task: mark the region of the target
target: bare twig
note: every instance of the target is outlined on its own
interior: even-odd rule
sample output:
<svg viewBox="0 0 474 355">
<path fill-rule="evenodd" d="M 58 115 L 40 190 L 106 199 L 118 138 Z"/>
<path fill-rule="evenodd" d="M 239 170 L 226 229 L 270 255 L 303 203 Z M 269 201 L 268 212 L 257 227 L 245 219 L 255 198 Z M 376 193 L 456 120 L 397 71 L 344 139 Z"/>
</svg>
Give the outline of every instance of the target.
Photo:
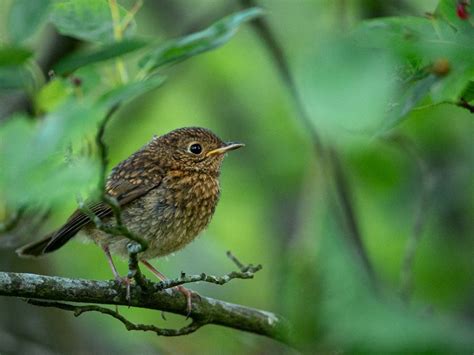
<svg viewBox="0 0 474 355">
<path fill-rule="evenodd" d="M 108 123 L 113 115 L 119 108 L 119 103 L 110 108 L 103 120 L 100 122 L 96 136 L 95 142 L 96 142 L 101 167 L 99 183 L 99 191 L 104 192 L 105 188 L 107 176 L 108 158 L 108 151 L 107 147 L 105 143 L 105 130 Z"/>
<path fill-rule="evenodd" d="M 124 224 L 122 220 L 120 205 L 116 199 L 105 192 L 106 186 L 108 161 L 108 149 L 105 140 L 105 131 L 108 123 L 113 115 L 118 109 L 120 105 L 116 104 L 110 108 L 104 119 L 100 122 L 95 139 L 98 151 L 100 162 L 100 170 L 99 185 L 98 187 L 102 201 L 109 205 L 113 212 L 116 222 L 116 227 L 105 226 L 98 217 L 91 218 L 98 228 L 110 234 L 123 236 L 141 245 L 142 252 L 148 248 L 148 243 L 142 238 L 131 232 Z M 90 217 L 92 213 L 90 210 L 89 213 L 84 212 Z"/>
<path fill-rule="evenodd" d="M 461 98 L 457 104 L 457 106 L 467 109 L 470 113 L 474 113 L 474 105 L 473 105 L 468 102 L 463 98 Z"/>
<path fill-rule="evenodd" d="M 269 52 L 273 58 L 280 73 L 293 98 L 300 120 L 310 134 L 316 156 L 320 159 L 328 184 L 333 183 L 334 194 L 340 208 L 343 220 L 343 224 L 346 228 L 347 234 L 364 268 L 372 281 L 372 286 L 377 287 L 377 278 L 373 267 L 366 251 L 360 231 L 356 222 L 355 212 L 352 203 L 350 193 L 350 187 L 336 153 L 335 149 L 326 149 L 321 138 L 316 130 L 299 94 L 292 76 L 283 50 L 279 44 L 267 21 L 260 16 L 251 23 L 255 30 L 266 46 Z M 239 0 L 243 8 L 257 6 L 256 0 Z"/>
<path fill-rule="evenodd" d="M 127 29 L 128 29 L 134 18 L 140 9 L 143 5 L 143 0 L 137 0 L 130 10 L 125 15 L 122 20 L 120 25 L 121 29 L 122 32 L 125 33 Z"/>
<path fill-rule="evenodd" d="M 139 324 L 134 324 L 116 311 L 101 306 L 93 305 L 82 306 L 50 301 L 41 301 L 33 299 L 28 299 L 26 302 L 32 305 L 44 307 L 52 307 L 73 312 L 76 317 L 88 312 L 97 312 L 108 315 L 122 322 L 128 331 L 150 331 L 155 333 L 160 336 L 167 336 L 169 337 L 186 335 L 194 332 L 200 328 L 203 324 L 198 321 L 194 320 L 188 325 L 178 329 L 160 328 L 153 325 Z"/>
<path fill-rule="evenodd" d="M 371 280 L 374 287 L 377 287 L 377 283 L 375 271 L 365 249 L 359 230 L 357 219 L 352 204 L 351 196 L 348 183 L 338 156 L 335 151 L 331 150 L 329 151 L 330 163 L 332 166 L 332 173 L 338 196 L 338 201 L 340 206 L 342 217 L 347 229 L 351 235 L 350 241 L 355 252 Z"/>
<path fill-rule="evenodd" d="M 148 247 L 148 242 L 128 229 L 122 219 L 120 206 L 117 200 L 105 192 L 108 162 L 108 149 L 104 138 L 107 125 L 113 115 L 119 107 L 119 103 L 110 108 L 104 119 L 100 123 L 95 139 L 98 151 L 100 162 L 100 166 L 99 189 L 101 198 L 103 202 L 109 205 L 112 210 L 115 220 L 115 225 L 108 225 L 102 222 L 87 206 L 84 202 L 79 201 L 79 209 L 90 218 L 98 229 L 112 235 L 119 236 L 123 236 L 132 242 L 128 245 L 129 259 L 129 269 L 128 278 L 134 278 L 137 283 L 145 288 L 146 283 L 138 264 L 138 254 L 145 251 Z"/>
<path fill-rule="evenodd" d="M 231 252 L 232 251 L 227 251 L 226 254 L 229 259 L 242 271 L 246 271 L 245 269 L 245 265 L 240 262 Z"/>
<path fill-rule="evenodd" d="M 254 274 L 262 269 L 262 265 L 259 264 L 255 266 L 251 264 L 247 265 L 243 265 L 229 250 L 226 255 L 236 264 L 240 271 L 233 271 L 219 277 L 202 273 L 198 275 L 194 275 L 186 276 L 183 272 L 179 278 L 162 281 L 156 284 L 156 288 L 160 290 L 169 288 L 177 286 L 188 283 L 202 282 L 206 282 L 215 284 L 222 285 L 229 282 L 234 279 L 250 279 L 254 277 Z"/>
<path fill-rule="evenodd" d="M 433 177 L 425 161 L 421 156 L 414 143 L 407 137 L 398 135 L 390 137 L 390 140 L 398 144 L 398 146 L 404 150 L 415 160 L 419 173 L 421 189 L 415 209 L 415 215 L 412 232 L 407 241 L 400 271 L 400 295 L 408 304 L 413 290 L 413 271 L 415 255 L 421 240 L 423 228 L 426 221 L 426 216 L 430 206 L 429 199 L 433 186 Z"/>
<path fill-rule="evenodd" d="M 13 216 L 10 216 L 5 222 L 1 222 L 0 225 L 0 234 L 3 233 L 10 231 L 15 228 L 26 210 L 23 206 L 13 213 Z"/>
<path fill-rule="evenodd" d="M 121 25 L 121 21 L 119 7 L 116 0 L 110 0 L 108 1 L 112 19 L 113 25 L 113 32 L 115 41 L 119 42 L 123 40 L 123 36 L 124 32 Z M 124 62 L 120 57 L 115 60 L 117 70 L 119 74 L 121 82 L 124 83 L 128 81 L 128 74 Z"/>
<path fill-rule="evenodd" d="M 128 255 L 129 253 L 128 268 L 129 271 L 127 277 L 130 279 L 134 279 L 136 283 L 140 286 L 145 289 L 149 286 L 146 279 L 141 272 L 139 265 L 138 255 L 143 249 L 141 245 L 134 242 L 131 242 L 127 245 Z"/>
</svg>

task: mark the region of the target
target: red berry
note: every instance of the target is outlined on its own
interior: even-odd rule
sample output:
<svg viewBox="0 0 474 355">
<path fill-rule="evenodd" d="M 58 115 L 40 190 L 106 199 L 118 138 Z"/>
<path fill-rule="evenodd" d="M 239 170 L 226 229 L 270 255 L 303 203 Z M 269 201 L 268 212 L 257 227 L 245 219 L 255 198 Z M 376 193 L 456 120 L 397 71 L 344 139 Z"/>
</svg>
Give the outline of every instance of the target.
<svg viewBox="0 0 474 355">
<path fill-rule="evenodd" d="M 458 3 L 456 7 L 456 12 L 458 17 L 463 20 L 467 20 L 469 17 L 469 13 L 467 7 L 468 5 L 466 1 L 462 1 Z"/>
</svg>

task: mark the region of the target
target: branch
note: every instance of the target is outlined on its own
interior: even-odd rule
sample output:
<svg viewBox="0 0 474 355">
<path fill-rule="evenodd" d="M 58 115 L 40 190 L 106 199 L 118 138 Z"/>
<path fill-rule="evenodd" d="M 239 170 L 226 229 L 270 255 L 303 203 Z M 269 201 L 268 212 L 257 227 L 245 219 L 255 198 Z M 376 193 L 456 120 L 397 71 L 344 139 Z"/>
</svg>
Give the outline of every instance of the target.
<svg viewBox="0 0 474 355">
<path fill-rule="evenodd" d="M 413 289 L 413 271 L 416 252 L 421 241 L 423 229 L 426 222 L 426 218 L 430 205 L 430 197 L 433 187 L 434 179 L 427 164 L 421 155 L 416 146 L 407 136 L 395 135 L 388 138 L 396 144 L 413 158 L 417 166 L 420 182 L 420 190 L 417 203 L 415 207 L 415 216 L 411 235 L 408 236 L 400 272 L 400 296 L 407 304 L 410 300 Z"/>
<path fill-rule="evenodd" d="M 292 76 L 283 48 L 279 44 L 269 24 L 264 18 L 260 17 L 251 22 L 257 34 L 263 42 L 275 63 L 278 70 L 293 99 L 300 120 L 307 130 L 310 135 L 314 151 L 323 166 L 323 173 L 325 173 L 327 182 L 334 191 L 334 196 L 341 213 L 342 223 L 345 227 L 347 235 L 352 247 L 365 270 L 372 282 L 372 286 L 377 290 L 377 277 L 363 242 L 362 236 L 357 222 L 355 210 L 352 202 L 350 186 L 340 163 L 337 152 L 330 147 L 325 147 L 321 138 L 318 132 L 315 128 L 302 100 Z M 256 0 L 240 0 L 241 7 L 246 8 L 258 5 Z"/>
<path fill-rule="evenodd" d="M 186 301 L 182 294 L 173 289 L 171 295 L 165 291 L 149 292 L 141 292 L 139 288 L 133 287 L 130 301 L 126 299 L 126 292 L 113 281 L 104 281 L 64 278 L 22 273 L 12 273 L 0 272 L 0 295 L 25 298 L 32 298 L 39 300 L 116 305 L 122 305 L 163 311 L 187 316 Z M 268 312 L 222 301 L 202 296 L 199 300 L 194 301 L 190 316 L 194 321 L 188 326 L 179 330 L 190 332 L 204 325 L 213 324 L 254 333 L 288 343 L 289 325 L 281 316 Z M 121 321 L 129 330 L 142 330 L 157 331 L 152 325 L 145 329 L 140 325 L 132 324 L 117 313 L 102 307 L 88 306 L 82 307 L 48 302 L 40 305 L 51 306 L 73 311 L 78 315 L 85 312 L 94 311 L 105 313 Z M 37 300 L 32 302 L 37 305 Z"/>
<path fill-rule="evenodd" d="M 162 281 L 157 284 L 158 289 L 161 290 L 181 285 L 186 283 L 203 282 L 211 283 L 221 285 L 225 284 L 234 279 L 250 279 L 254 277 L 254 274 L 262 269 L 262 265 L 253 266 L 252 264 L 244 265 L 228 250 L 227 255 L 234 263 L 239 268 L 240 272 L 233 271 L 222 276 L 218 277 L 211 275 L 207 275 L 204 273 L 197 275 L 186 276 L 183 272 L 179 278 L 175 279 L 171 279 Z"/>
<path fill-rule="evenodd" d="M 467 109 L 470 113 L 474 113 L 474 105 L 471 104 L 463 98 L 461 98 L 459 102 L 456 103 L 457 106 Z"/>
<path fill-rule="evenodd" d="M 148 242 L 144 239 L 129 230 L 123 222 L 119 203 L 114 197 L 107 194 L 106 189 L 108 158 L 108 149 L 104 138 L 107 125 L 113 115 L 119 108 L 121 104 L 114 104 L 108 111 L 100 123 L 96 134 L 95 141 L 97 146 L 100 162 L 100 172 L 98 188 L 102 201 L 108 205 L 112 209 L 116 224 L 113 226 L 104 224 L 100 218 L 93 213 L 80 198 L 78 202 L 80 210 L 95 224 L 96 228 L 106 233 L 113 235 L 125 237 L 131 241 L 127 246 L 129 257 L 128 265 L 129 269 L 127 277 L 130 281 L 133 277 L 138 284 L 144 288 L 146 286 L 146 282 L 140 270 L 138 263 L 138 254 L 147 250 L 148 246 Z M 130 299 L 129 289 L 127 287 L 127 298 Z"/>
<path fill-rule="evenodd" d="M 78 317 L 84 313 L 89 312 L 97 312 L 108 315 L 118 320 L 124 324 L 127 330 L 142 331 L 151 331 L 161 336 L 180 336 L 189 334 L 199 329 L 203 324 L 194 320 L 189 325 L 179 329 L 174 329 L 160 328 L 152 325 L 138 324 L 132 323 L 123 316 L 118 313 L 118 311 L 114 311 L 108 308 L 94 305 L 82 306 L 68 304 L 59 302 L 47 301 L 42 301 L 31 299 L 26 300 L 26 302 L 32 305 L 43 307 L 51 307 L 63 310 L 74 312 L 74 316 Z"/>
</svg>

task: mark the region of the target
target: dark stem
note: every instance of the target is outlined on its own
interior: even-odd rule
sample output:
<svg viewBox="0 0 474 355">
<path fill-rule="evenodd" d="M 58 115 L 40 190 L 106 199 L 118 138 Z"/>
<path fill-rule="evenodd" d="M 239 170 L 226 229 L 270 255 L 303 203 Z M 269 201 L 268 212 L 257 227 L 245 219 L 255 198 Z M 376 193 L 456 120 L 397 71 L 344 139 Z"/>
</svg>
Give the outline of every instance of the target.
<svg viewBox="0 0 474 355">
<path fill-rule="evenodd" d="M 105 142 L 105 133 L 107 125 L 114 114 L 121 105 L 115 104 L 109 110 L 99 125 L 97 132 L 95 141 L 97 146 L 101 170 L 100 168 L 99 184 L 98 188 L 103 202 L 107 204 L 112 210 L 117 225 L 113 226 L 104 224 L 84 203 L 80 203 L 79 207 L 94 223 L 97 228 L 109 234 L 117 236 L 122 236 L 132 241 L 128 246 L 129 260 L 128 264 L 129 268 L 128 277 L 135 279 L 136 283 L 142 287 L 146 287 L 146 282 L 140 270 L 138 260 L 138 254 L 148 249 L 148 242 L 128 229 L 123 222 L 122 218 L 120 205 L 116 199 L 106 193 L 107 169 L 109 161 L 108 158 L 108 148 Z"/>
<path fill-rule="evenodd" d="M 148 284 L 146 279 L 141 272 L 139 265 L 138 254 L 143 250 L 141 245 L 134 242 L 130 242 L 127 246 L 128 254 L 129 254 L 128 267 L 129 271 L 127 277 L 130 279 L 134 279 L 137 284 L 141 287 L 146 290 L 148 288 Z"/>
<path fill-rule="evenodd" d="M 400 273 L 400 294 L 402 299 L 408 303 L 410 300 L 413 289 L 413 271 L 416 252 L 421 241 L 423 229 L 426 222 L 426 218 L 430 205 L 430 197 L 434 182 L 433 177 L 427 164 L 420 154 L 415 144 L 407 137 L 398 135 L 390 137 L 390 140 L 394 142 L 414 159 L 417 167 L 420 181 L 420 193 L 418 197 L 418 201 L 415 207 L 415 216 L 411 235 L 408 237 L 402 262 Z"/>
<path fill-rule="evenodd" d="M 470 113 L 474 113 L 474 105 L 473 105 L 468 102 L 463 98 L 461 98 L 459 102 L 458 101 L 457 106 L 467 109 Z"/>
<path fill-rule="evenodd" d="M 372 286 L 376 288 L 378 284 L 376 274 L 371 262 L 365 249 L 362 238 L 360 234 L 359 229 L 352 202 L 352 197 L 350 192 L 348 183 L 338 156 L 335 151 L 331 150 L 329 153 L 332 166 L 332 173 L 338 196 L 339 207 L 342 212 L 342 218 L 345 223 L 346 229 L 350 235 L 349 241 L 351 242 L 354 251 L 364 268 L 372 282 Z"/>
<path fill-rule="evenodd" d="M 201 282 L 206 282 L 221 285 L 225 284 L 229 282 L 234 279 L 252 279 L 255 273 L 259 271 L 263 268 L 260 264 L 254 266 L 251 264 L 245 265 L 240 262 L 229 250 L 226 255 L 234 262 L 234 264 L 238 267 L 240 271 L 233 271 L 226 274 L 222 276 L 218 276 L 208 275 L 204 273 L 198 275 L 194 275 L 186 276 L 183 272 L 178 279 L 172 279 L 159 282 L 156 286 L 158 290 L 166 289 L 188 283 Z"/>
<path fill-rule="evenodd" d="M 4 233 L 10 231 L 16 227 L 21 219 L 25 211 L 25 207 L 22 207 L 15 211 L 13 215 L 4 222 L 0 223 L 0 233 Z"/>
<path fill-rule="evenodd" d="M 282 77 L 292 96 L 299 114 L 298 116 L 308 132 L 309 132 L 315 153 L 321 164 L 329 187 L 330 183 L 335 183 L 332 187 L 334 189 L 335 197 L 341 210 L 349 241 L 355 248 L 356 252 L 364 267 L 367 273 L 373 282 L 373 286 L 376 288 L 377 278 L 369 257 L 364 245 L 362 237 L 356 221 L 355 212 L 351 200 L 349 183 L 341 166 L 339 160 L 337 153 L 334 149 L 329 149 L 325 148 L 320 136 L 315 128 L 309 115 L 299 94 L 293 79 L 284 53 L 268 23 L 264 18 L 260 17 L 250 22 L 267 48 L 273 59 Z M 256 0 L 240 0 L 241 7 L 250 7 L 257 6 Z"/>
<path fill-rule="evenodd" d="M 108 157 L 108 150 L 107 146 L 105 142 L 105 133 L 106 127 L 108 123 L 113 115 L 119 108 L 119 104 L 115 104 L 115 105 L 111 107 L 104 118 L 100 123 L 97 132 L 95 141 L 97 146 L 101 169 L 100 174 L 99 185 L 98 187 L 101 192 L 105 191 L 106 181 L 107 177 Z"/>
<path fill-rule="evenodd" d="M 42 301 L 31 299 L 25 300 L 29 304 L 42 307 L 52 307 L 73 312 L 75 317 L 77 317 L 87 312 L 97 312 L 108 315 L 122 322 L 128 331 L 150 331 L 155 333 L 160 336 L 166 336 L 170 337 L 187 335 L 194 332 L 200 328 L 203 324 L 194 320 L 188 325 L 178 329 L 160 328 L 153 325 L 139 324 L 132 323 L 116 311 L 101 306 L 93 305 L 82 306 L 69 304 L 60 302 L 46 301 Z"/>
</svg>

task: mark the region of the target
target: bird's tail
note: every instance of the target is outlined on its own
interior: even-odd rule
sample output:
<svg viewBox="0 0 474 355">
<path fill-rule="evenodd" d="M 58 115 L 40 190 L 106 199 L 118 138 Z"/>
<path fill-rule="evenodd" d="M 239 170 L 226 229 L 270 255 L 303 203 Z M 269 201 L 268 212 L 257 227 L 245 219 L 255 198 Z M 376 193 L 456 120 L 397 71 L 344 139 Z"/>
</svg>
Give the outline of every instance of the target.
<svg viewBox="0 0 474 355">
<path fill-rule="evenodd" d="M 30 257 L 38 257 L 43 255 L 49 252 L 46 248 L 47 246 L 51 241 L 53 237 L 54 233 L 48 235 L 44 238 L 38 241 L 30 243 L 16 250 L 16 253 L 21 257 L 27 258 Z"/>
</svg>

